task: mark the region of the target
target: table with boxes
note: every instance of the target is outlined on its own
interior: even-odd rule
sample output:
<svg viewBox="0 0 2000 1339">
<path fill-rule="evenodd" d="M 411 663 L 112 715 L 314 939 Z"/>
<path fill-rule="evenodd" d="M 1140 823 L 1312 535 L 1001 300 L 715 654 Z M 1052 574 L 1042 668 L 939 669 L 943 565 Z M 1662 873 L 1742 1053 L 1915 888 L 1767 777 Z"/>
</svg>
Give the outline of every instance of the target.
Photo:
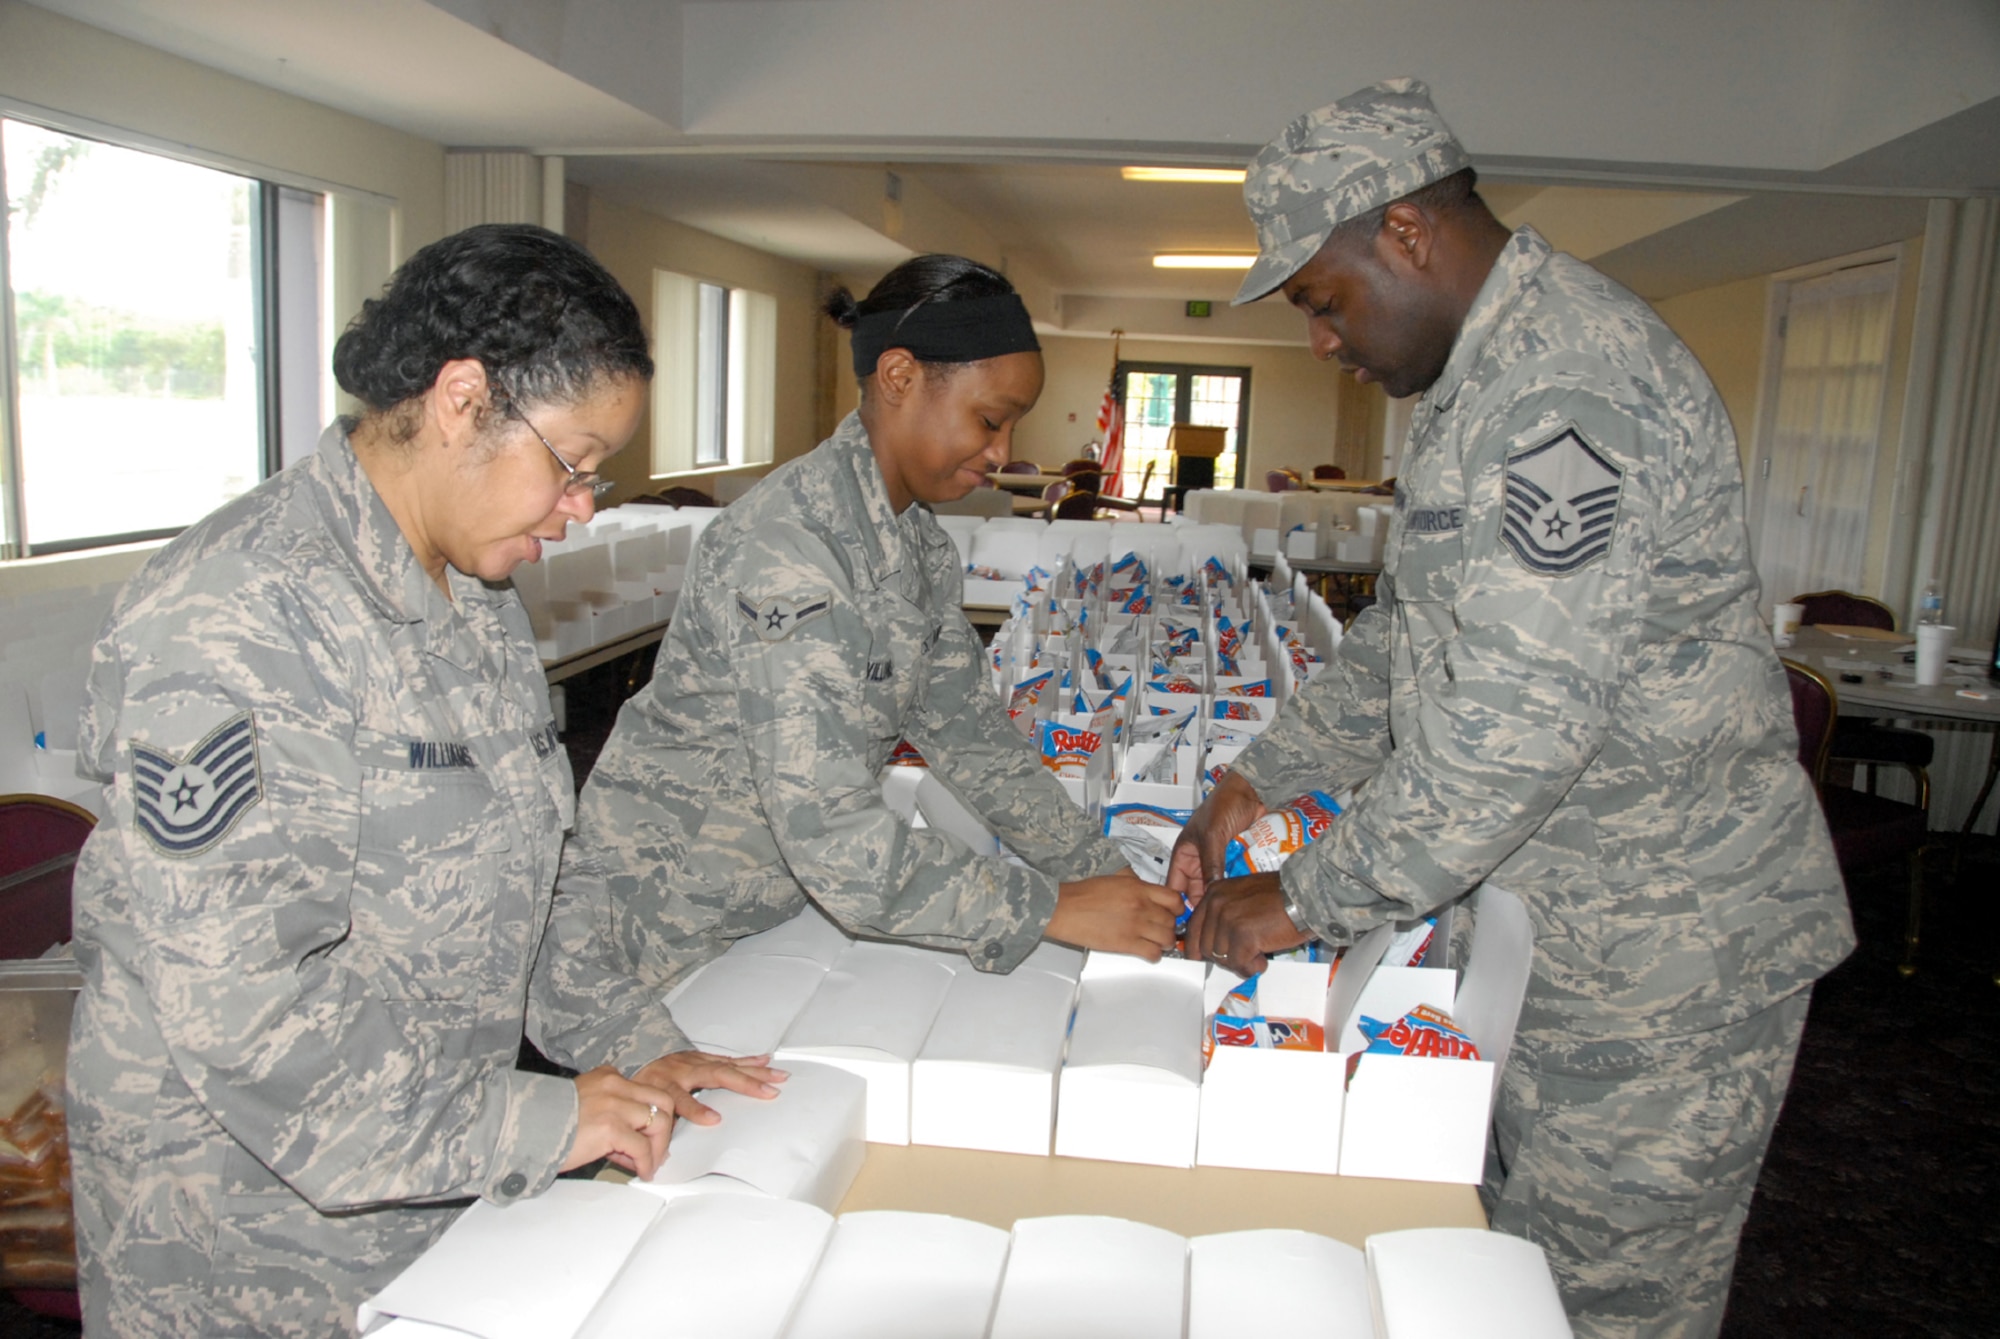
<svg viewBox="0 0 2000 1339">
<path fill-rule="evenodd" d="M 1451 962 L 1451 912 L 1427 932 L 1384 926 L 1338 956 L 1314 947 L 1274 961 L 1254 986 L 1262 1014 L 1312 1022 L 1325 1041 L 1313 1050 L 1214 1043 L 1227 1001 L 1250 984 L 1210 964 L 1171 957 L 1156 963 L 1044 944 L 1008 975 L 976 972 L 960 954 L 854 938 L 811 906 L 792 922 L 744 939 L 675 984 L 666 1000 L 694 1044 L 723 1054 L 772 1054 L 793 1076 L 775 1101 L 712 1093 L 720 1124 L 678 1127 L 668 1161 L 642 1186 L 560 1186 L 540 1202 L 472 1210 L 427 1257 L 363 1311 L 390 1338 L 423 1334 L 1096 1335 L 1324 1335 L 1567 1334 L 1539 1249 L 1474 1227 L 1492 1099 L 1525 987 L 1531 938 L 1521 903 L 1491 885 L 1476 892 L 1464 970 Z M 1175 570 L 1072 542 L 1037 551 L 992 648 L 995 688 L 1068 790 L 1156 876 L 1173 834 L 1126 821 L 1136 814 L 1185 818 L 1220 769 L 1330 657 L 1340 631 L 1306 590 L 1245 581 L 1241 551 Z M 884 772 L 883 796 L 912 826 L 944 828 L 980 857 L 1010 858 L 992 833 L 914 758 Z M 1470 1053 L 1394 1053 L 1365 1034 L 1422 1007 L 1454 1018 Z M 1339 1208 L 1353 1197 L 1408 1201 L 1442 1236 Z M 593 1240 L 561 1303 L 530 1281 Z"/>
</svg>

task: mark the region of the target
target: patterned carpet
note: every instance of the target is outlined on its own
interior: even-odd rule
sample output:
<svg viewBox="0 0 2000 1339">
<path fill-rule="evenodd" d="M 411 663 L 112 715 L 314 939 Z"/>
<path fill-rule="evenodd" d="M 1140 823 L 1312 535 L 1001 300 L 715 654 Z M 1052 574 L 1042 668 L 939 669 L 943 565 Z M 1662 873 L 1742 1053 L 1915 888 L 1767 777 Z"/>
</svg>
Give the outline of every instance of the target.
<svg viewBox="0 0 2000 1339">
<path fill-rule="evenodd" d="M 1896 973 L 1907 883 L 1900 866 L 1861 875 L 1849 885 L 1862 946 L 1817 988 L 1793 1083 L 1746 1227 L 1724 1332 L 1728 1339 L 1867 1336 L 1871 1339 L 1989 1339 L 2000 1334 L 2000 985 L 2000 844 L 1976 837 L 1954 872 L 1948 846 L 1931 859 L 1920 971 L 1907 980 Z M 604 693 L 572 691 L 569 742 L 581 781 L 611 725 Z M 77 1327 L 35 1318 L 0 1294 L 0 1339 L 30 1339 L 74 1335 Z M 635 666 L 593 671 L 615 676 L 630 685 Z"/>
</svg>

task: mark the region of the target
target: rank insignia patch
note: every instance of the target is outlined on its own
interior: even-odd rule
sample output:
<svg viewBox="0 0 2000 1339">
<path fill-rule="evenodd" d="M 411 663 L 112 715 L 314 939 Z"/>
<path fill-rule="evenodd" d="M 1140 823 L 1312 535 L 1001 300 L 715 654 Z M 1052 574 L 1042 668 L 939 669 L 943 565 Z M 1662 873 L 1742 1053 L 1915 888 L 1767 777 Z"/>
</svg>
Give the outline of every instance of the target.
<svg viewBox="0 0 2000 1339">
<path fill-rule="evenodd" d="M 759 638 L 769 643 L 785 639 L 802 624 L 826 613 L 830 606 L 830 598 L 824 593 L 797 601 L 775 599 L 756 604 L 739 593 L 736 598 L 739 610 Z"/>
<path fill-rule="evenodd" d="M 1571 426 L 1551 437 L 1508 458 L 1505 479 L 1505 510 L 1500 536 L 1523 568 L 1542 575 L 1559 576 L 1577 571 L 1606 554 L 1620 498 L 1622 471 L 1605 459 Z"/>
<path fill-rule="evenodd" d="M 182 757 L 135 741 L 131 746 L 137 825 L 149 842 L 164 855 L 181 859 L 199 855 L 217 844 L 264 795 L 252 715 L 246 711 L 225 722 Z"/>
</svg>

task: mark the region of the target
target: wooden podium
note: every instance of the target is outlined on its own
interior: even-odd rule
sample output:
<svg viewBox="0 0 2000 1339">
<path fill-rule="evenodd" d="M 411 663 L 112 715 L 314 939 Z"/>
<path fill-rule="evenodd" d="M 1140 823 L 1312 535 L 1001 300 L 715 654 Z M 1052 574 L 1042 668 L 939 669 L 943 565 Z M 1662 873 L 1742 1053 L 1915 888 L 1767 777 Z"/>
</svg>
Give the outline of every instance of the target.
<svg viewBox="0 0 2000 1339">
<path fill-rule="evenodd" d="M 1167 445 L 1174 458 L 1173 486 L 1171 490 L 1175 509 L 1180 511 L 1184 494 L 1189 490 L 1214 488 L 1215 479 L 1215 459 L 1225 451 L 1227 432 L 1226 427 L 1176 423 L 1170 429 Z"/>
</svg>

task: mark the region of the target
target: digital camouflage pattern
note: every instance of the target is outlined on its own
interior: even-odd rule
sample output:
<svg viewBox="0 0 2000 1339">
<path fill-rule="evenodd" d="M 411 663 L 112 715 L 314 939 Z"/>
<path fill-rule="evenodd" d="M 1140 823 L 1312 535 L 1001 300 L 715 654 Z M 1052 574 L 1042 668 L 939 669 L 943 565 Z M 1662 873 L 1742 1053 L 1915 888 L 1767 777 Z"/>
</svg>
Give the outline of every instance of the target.
<svg viewBox="0 0 2000 1339">
<path fill-rule="evenodd" d="M 1232 306 L 1265 297 L 1316 254 L 1334 227 L 1471 165 L 1468 157 L 1431 102 L 1428 86 L 1414 78 L 1394 78 L 1365 88 L 1329 106 L 1299 116 L 1250 163 L 1244 186 L 1245 203 L 1258 234 L 1260 254 L 1246 275 Z"/>
<path fill-rule="evenodd" d="M 409 1264 L 472 1196 L 506 1203 L 546 1187 L 574 1139 L 575 1085 L 514 1068 L 524 1025 L 544 1051 L 579 1068 L 609 1062 L 631 1069 L 684 1044 L 654 993 L 612 969 L 578 924 L 536 970 L 574 788 L 524 614 L 514 593 L 450 573 L 451 601 L 428 579 L 336 426 L 308 460 L 189 529 L 127 584 L 94 651 L 81 743 L 83 766 L 105 783 L 104 816 L 77 866 L 75 944 L 86 979 L 75 1018 L 67 1081 L 83 1293 L 91 1333 L 122 1336 L 320 1336 L 353 1331 L 356 1305 Z"/>
<path fill-rule="evenodd" d="M 964 951 L 978 969 L 1008 971 L 1035 947 L 1056 905 L 1057 882 L 1127 869 L 1119 849 L 1098 835 L 1008 719 L 992 689 L 987 655 L 960 610 L 963 577 L 953 544 L 921 503 L 896 514 L 857 413 L 811 453 L 779 469 L 721 514 L 701 535 L 650 686 L 628 701 L 584 788 L 562 896 L 601 905 L 633 970 L 661 987 L 745 937 L 793 917 L 808 897 L 851 932 Z M 912 830 L 885 805 L 877 777 L 902 738 L 918 747 L 935 775 L 1032 867 L 973 855 L 960 841 L 935 829 Z"/>
<path fill-rule="evenodd" d="M 1496 1120 L 1517 1141 L 1533 1130 L 1528 1190 L 1503 1185 L 1494 1220 L 1548 1247 L 1579 1336 L 1713 1334 L 1704 1299 L 1639 1286 L 1659 1265 L 1648 1242 L 1673 1242 L 1721 1288 L 1791 1057 L 1767 1033 L 1855 943 L 1843 888 L 1819 805 L 1797 757 L 1787 680 L 1758 614 L 1735 437 L 1711 384 L 1687 349 L 1640 300 L 1523 227 L 1510 238 L 1467 315 L 1442 375 L 1415 405 L 1375 606 L 1358 616 L 1335 661 L 1234 766 L 1267 799 L 1366 782 L 1340 824 L 1285 865 L 1280 882 L 1310 928 L 1341 944 L 1381 922 L 1421 916 L 1489 878 L 1523 898 L 1537 933 L 1532 972 Z M 1710 1149 L 1708 1126 L 1629 1124 L 1665 1077 L 1647 1055 L 1706 1056 L 1685 1079 L 1750 1124 L 1734 1150 Z M 1535 1055 L 1580 1055 L 1608 1078 L 1572 1120 L 1559 1087 L 1525 1108 Z M 1637 1229 L 1625 1226 L 1640 1202 L 1678 1224 Z M 1756 1063 L 1773 1073 L 1767 1089 L 1734 1077 Z M 1690 1199 L 1680 1187 L 1707 1180 L 1714 1192 Z M 1591 1174 L 1616 1149 L 1615 1177 Z"/>
<path fill-rule="evenodd" d="M 1719 1333 L 1730 1289 L 1737 1244 L 1794 1064 L 1812 990 L 1808 986 L 1748 1020 L 1693 1036 L 1576 1043 L 1544 1032 L 1516 1038 L 1494 1118 L 1497 1149 L 1483 1191 L 1492 1227 L 1542 1244 L 1580 1339 L 1694 1339 Z"/>
</svg>

